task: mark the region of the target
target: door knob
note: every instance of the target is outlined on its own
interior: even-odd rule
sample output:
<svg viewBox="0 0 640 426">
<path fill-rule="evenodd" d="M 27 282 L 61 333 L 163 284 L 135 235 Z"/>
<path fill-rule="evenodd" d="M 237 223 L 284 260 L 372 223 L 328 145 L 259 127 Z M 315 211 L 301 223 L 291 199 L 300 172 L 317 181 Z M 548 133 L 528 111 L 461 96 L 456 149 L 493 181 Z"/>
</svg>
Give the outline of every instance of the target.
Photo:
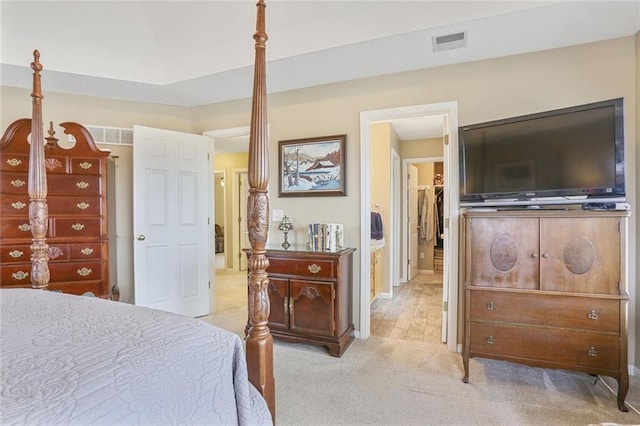
<svg viewBox="0 0 640 426">
<path fill-rule="evenodd" d="M 145 235 L 143 234 L 139 234 L 137 237 L 138 240 L 143 241 L 146 239 Z"/>
</svg>

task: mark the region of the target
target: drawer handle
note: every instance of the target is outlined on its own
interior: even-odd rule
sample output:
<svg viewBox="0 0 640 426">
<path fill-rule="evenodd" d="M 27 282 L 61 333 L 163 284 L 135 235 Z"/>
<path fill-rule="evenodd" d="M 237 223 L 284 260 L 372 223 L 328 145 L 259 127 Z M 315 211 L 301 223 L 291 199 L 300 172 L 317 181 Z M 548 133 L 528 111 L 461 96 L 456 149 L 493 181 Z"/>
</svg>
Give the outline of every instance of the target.
<svg viewBox="0 0 640 426">
<path fill-rule="evenodd" d="M 17 188 L 19 188 L 25 185 L 26 183 L 26 182 L 20 179 L 16 179 L 16 180 L 11 181 L 11 185 Z"/>
<path fill-rule="evenodd" d="M 22 209 L 27 206 L 25 203 L 20 202 L 16 202 L 11 204 L 13 208 L 18 210 Z"/>
<path fill-rule="evenodd" d="M 491 345 L 495 344 L 495 339 L 494 337 L 490 335 L 486 340 L 487 344 L 491 344 Z"/>
<path fill-rule="evenodd" d="M 597 312 L 596 311 L 592 309 L 587 315 L 588 319 L 593 320 L 597 320 L 599 316 Z"/>
<path fill-rule="evenodd" d="M 289 297 L 289 303 L 288 301 L 289 307 L 289 314 L 290 314 L 292 318 L 294 314 L 294 299 L 291 297 Z"/>
<path fill-rule="evenodd" d="M 84 267 L 82 269 L 78 269 L 77 272 L 78 275 L 85 277 L 91 274 L 92 272 L 92 270 L 88 268 Z"/>
<path fill-rule="evenodd" d="M 25 223 L 18 226 L 18 229 L 24 232 L 28 231 L 32 228 L 31 227 L 30 225 Z"/>
<path fill-rule="evenodd" d="M 531 258 L 537 259 L 539 257 L 537 253 L 533 252 L 535 253 L 531 253 Z"/>
<path fill-rule="evenodd" d="M 15 167 L 16 167 L 21 164 L 22 164 L 22 161 L 18 159 L 14 158 L 10 158 L 12 159 L 8 159 L 7 162 L 10 166 Z"/>
<path fill-rule="evenodd" d="M 85 210 L 91 206 L 89 204 L 85 202 L 82 202 L 77 204 L 77 207 L 82 210 Z"/>
<path fill-rule="evenodd" d="M 86 162 L 86 161 L 79 164 L 79 165 L 82 169 L 87 170 L 91 168 L 92 167 L 92 163 Z"/>
<path fill-rule="evenodd" d="M 91 248 L 88 247 L 81 250 L 81 252 L 82 254 L 87 256 L 92 254 L 94 250 Z"/>
<path fill-rule="evenodd" d="M 312 274 L 316 274 L 320 272 L 321 271 L 321 267 L 316 264 L 312 264 L 308 266 L 308 269 Z"/>
<path fill-rule="evenodd" d="M 13 258 L 19 258 L 23 256 L 24 254 L 24 252 L 18 250 L 14 250 L 10 252 L 9 251 L 9 256 Z"/>
<path fill-rule="evenodd" d="M 492 311 L 496 310 L 495 309 L 494 302 L 489 302 L 487 305 L 487 310 Z"/>
<path fill-rule="evenodd" d="M 22 271 L 18 271 L 14 273 L 12 273 L 12 277 L 17 280 L 23 280 L 29 277 L 29 273 L 27 272 Z"/>
<path fill-rule="evenodd" d="M 598 355 L 598 353 L 595 347 L 590 347 L 590 349 L 588 351 L 588 355 L 592 357 L 597 357 Z"/>
<path fill-rule="evenodd" d="M 285 296 L 283 304 L 283 307 L 285 316 L 288 316 L 289 311 L 288 300 L 289 298 Z"/>
<path fill-rule="evenodd" d="M 89 185 L 89 183 L 82 181 L 76 183 L 77 188 L 82 189 L 86 189 Z"/>
<path fill-rule="evenodd" d="M 71 226 L 72 229 L 76 231 L 80 231 L 80 230 L 84 229 L 85 225 L 81 223 L 76 223 Z"/>
<path fill-rule="evenodd" d="M 543 253 L 542 257 L 545 258 L 549 258 L 550 256 L 550 254 L 548 253 Z"/>
</svg>

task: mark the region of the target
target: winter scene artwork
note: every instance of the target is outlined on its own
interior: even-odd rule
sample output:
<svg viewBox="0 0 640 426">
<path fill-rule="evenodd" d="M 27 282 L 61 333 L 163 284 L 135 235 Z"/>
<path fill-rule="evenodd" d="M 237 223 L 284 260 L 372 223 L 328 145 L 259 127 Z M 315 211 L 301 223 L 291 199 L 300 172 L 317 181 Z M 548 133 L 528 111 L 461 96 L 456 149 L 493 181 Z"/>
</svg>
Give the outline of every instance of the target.
<svg viewBox="0 0 640 426">
<path fill-rule="evenodd" d="M 339 196 L 346 195 L 345 186 L 345 149 L 346 135 L 332 136 L 293 140 L 279 141 L 280 196 Z"/>
</svg>

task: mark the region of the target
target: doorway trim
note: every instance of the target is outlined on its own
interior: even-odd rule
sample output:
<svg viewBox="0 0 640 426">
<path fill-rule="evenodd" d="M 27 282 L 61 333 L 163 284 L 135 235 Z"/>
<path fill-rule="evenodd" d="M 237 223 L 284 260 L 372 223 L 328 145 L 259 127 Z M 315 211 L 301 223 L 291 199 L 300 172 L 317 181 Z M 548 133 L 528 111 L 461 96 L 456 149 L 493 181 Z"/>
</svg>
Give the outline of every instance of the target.
<svg viewBox="0 0 640 426">
<path fill-rule="evenodd" d="M 370 335 L 371 320 L 370 279 L 370 232 L 371 168 L 370 164 L 371 142 L 371 124 L 397 119 L 439 114 L 445 114 L 448 118 L 445 125 L 445 144 L 444 148 L 446 161 L 444 173 L 447 186 L 452 189 L 448 191 L 449 209 L 444 212 L 448 233 L 449 249 L 446 254 L 450 261 L 445 266 L 448 283 L 443 283 L 447 291 L 447 346 L 450 351 L 458 351 L 457 343 L 458 289 L 458 227 L 459 205 L 459 169 L 457 132 L 458 122 L 458 105 L 456 100 L 438 103 L 365 111 L 360 112 L 360 151 L 361 213 L 360 246 L 361 250 L 360 263 L 360 327 L 357 337 L 367 339 Z"/>
</svg>

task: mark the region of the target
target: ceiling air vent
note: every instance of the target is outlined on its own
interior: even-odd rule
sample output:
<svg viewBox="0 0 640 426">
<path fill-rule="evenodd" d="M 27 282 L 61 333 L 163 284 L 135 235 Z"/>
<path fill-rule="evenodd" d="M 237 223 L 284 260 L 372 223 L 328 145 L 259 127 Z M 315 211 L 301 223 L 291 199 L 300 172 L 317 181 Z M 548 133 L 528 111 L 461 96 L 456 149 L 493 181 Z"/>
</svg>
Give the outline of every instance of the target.
<svg viewBox="0 0 640 426">
<path fill-rule="evenodd" d="M 432 37 L 433 47 L 434 53 L 437 52 L 465 47 L 467 42 L 467 35 L 465 30 L 464 32 Z"/>
</svg>

